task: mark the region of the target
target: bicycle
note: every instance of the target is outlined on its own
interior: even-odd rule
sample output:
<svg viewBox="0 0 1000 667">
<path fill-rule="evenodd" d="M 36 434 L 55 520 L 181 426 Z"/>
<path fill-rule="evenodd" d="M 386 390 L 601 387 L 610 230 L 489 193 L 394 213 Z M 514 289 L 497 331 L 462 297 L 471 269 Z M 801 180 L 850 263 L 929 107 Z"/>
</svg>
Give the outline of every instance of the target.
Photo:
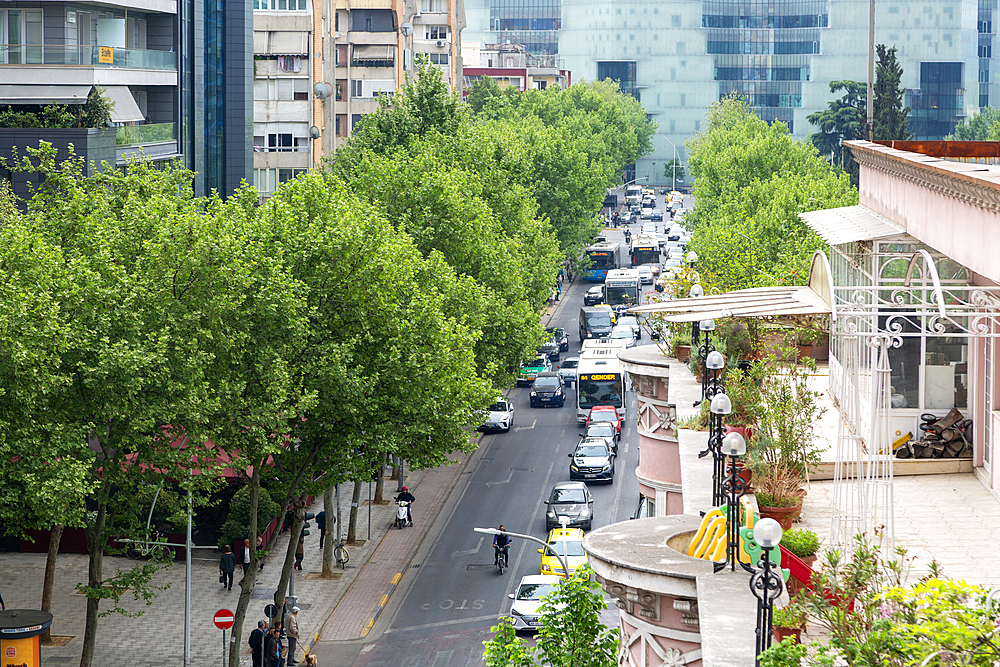
<svg viewBox="0 0 1000 667">
<path fill-rule="evenodd" d="M 173 554 L 173 548 L 166 543 L 166 536 L 158 531 L 152 531 L 145 540 L 130 541 L 126 543 L 125 553 L 128 558 L 135 560 L 145 558 L 152 558 L 156 560 L 164 560 Z"/>
<path fill-rule="evenodd" d="M 501 548 L 497 548 L 496 565 L 500 575 L 502 575 L 504 570 L 508 567 L 508 560 L 509 544 Z"/>
<path fill-rule="evenodd" d="M 349 554 L 338 537 L 335 545 L 334 554 L 337 563 L 342 569 L 346 569 L 346 565 L 349 561 Z"/>
</svg>

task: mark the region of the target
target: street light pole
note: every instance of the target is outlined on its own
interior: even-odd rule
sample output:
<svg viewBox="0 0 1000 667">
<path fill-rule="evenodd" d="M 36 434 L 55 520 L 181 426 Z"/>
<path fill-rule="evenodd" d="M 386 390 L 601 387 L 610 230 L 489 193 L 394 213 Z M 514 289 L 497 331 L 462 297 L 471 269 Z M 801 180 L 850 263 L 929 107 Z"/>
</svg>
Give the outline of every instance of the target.
<svg viewBox="0 0 1000 667">
<path fill-rule="evenodd" d="M 532 541 L 541 545 L 555 556 L 563 567 L 564 576 L 568 579 L 569 573 L 568 562 L 550 545 L 546 542 L 542 540 L 529 535 L 515 533 L 508 531 L 500 531 L 499 529 L 474 527 L 474 532 L 495 535 L 504 535 L 510 537 L 514 537 Z"/>
</svg>

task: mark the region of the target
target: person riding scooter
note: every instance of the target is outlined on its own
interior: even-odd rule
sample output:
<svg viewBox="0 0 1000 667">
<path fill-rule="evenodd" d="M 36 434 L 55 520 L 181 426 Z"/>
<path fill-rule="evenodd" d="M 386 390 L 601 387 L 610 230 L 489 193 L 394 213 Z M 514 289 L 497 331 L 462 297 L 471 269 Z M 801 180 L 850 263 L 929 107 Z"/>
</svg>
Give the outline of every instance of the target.
<svg viewBox="0 0 1000 667">
<path fill-rule="evenodd" d="M 407 508 L 407 519 L 408 525 L 413 526 L 411 508 L 415 498 L 410 492 L 409 494 L 407 487 L 403 486 L 401 491 L 395 499 L 396 502 L 405 501 L 408 503 Z"/>
<path fill-rule="evenodd" d="M 510 539 L 506 534 L 498 534 L 494 536 L 493 543 L 495 554 L 495 560 L 494 565 L 497 565 L 499 561 L 499 557 L 501 553 L 507 551 L 509 547 Z M 500 525 L 498 530 L 505 531 L 504 525 Z"/>
</svg>

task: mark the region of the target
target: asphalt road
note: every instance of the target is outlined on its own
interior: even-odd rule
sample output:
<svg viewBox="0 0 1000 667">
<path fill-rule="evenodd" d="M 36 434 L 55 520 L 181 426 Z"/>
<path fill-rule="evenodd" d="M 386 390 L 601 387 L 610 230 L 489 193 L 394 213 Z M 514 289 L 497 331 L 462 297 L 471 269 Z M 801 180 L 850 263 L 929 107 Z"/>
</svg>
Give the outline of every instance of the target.
<svg viewBox="0 0 1000 667">
<path fill-rule="evenodd" d="M 390 602 L 387 626 L 374 640 L 350 650 L 345 646 L 344 665 L 356 656 L 354 667 L 462 667 L 482 665 L 482 642 L 491 637 L 490 628 L 498 617 L 509 612 L 511 601 L 507 598 L 523 575 L 539 574 L 540 555 L 536 543 L 514 539 L 510 553 L 510 569 L 499 576 L 493 566 L 492 536 L 473 532 L 474 527 L 494 527 L 502 523 L 509 531 L 545 538 L 545 501 L 554 483 L 569 479 L 569 457 L 582 433 L 575 419 L 575 390 L 569 389 L 565 407 L 529 408 L 528 388 L 514 388 L 508 393 L 515 406 L 514 428 L 508 433 L 486 435 L 482 441 L 483 456 L 469 472 L 469 484 L 455 506 L 443 509 L 451 513 L 430 549 L 413 560 L 420 573 Z M 628 410 L 613 483 L 601 482 L 589 485 L 594 499 L 594 528 L 630 518 L 639 500 L 638 484 L 634 474 L 638 459 L 634 392 L 628 392 Z M 580 353 L 576 324 L 584 293 L 592 284 L 578 278 L 572 284 L 564 283 L 562 303 L 549 325 L 565 327 L 570 336 L 570 350 L 560 358 Z M 413 507 L 417 529 L 428 529 L 419 516 L 419 502 Z M 616 609 L 608 610 L 608 622 L 616 623 Z M 609 231 L 611 238 L 621 238 L 621 231 Z M 645 336 L 640 344 L 651 343 Z"/>
</svg>

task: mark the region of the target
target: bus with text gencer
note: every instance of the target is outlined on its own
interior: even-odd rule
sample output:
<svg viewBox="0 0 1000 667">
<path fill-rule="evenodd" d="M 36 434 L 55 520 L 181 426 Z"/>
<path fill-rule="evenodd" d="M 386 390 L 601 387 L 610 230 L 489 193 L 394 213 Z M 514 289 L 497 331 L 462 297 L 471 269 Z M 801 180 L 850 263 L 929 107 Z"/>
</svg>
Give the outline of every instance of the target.
<svg viewBox="0 0 1000 667">
<path fill-rule="evenodd" d="M 590 265 L 584 272 L 585 279 L 594 282 L 604 282 L 610 270 L 622 268 L 621 245 L 615 242 L 600 242 L 587 247 L 586 254 L 590 261 Z"/>
<path fill-rule="evenodd" d="M 618 313 L 628 308 L 638 305 L 641 294 L 641 277 L 637 268 L 617 269 L 608 272 L 605 282 L 605 304 L 609 305 Z"/>
<path fill-rule="evenodd" d="M 626 413 L 626 374 L 622 368 L 617 355 L 621 350 L 609 347 L 602 349 L 589 349 L 582 351 L 577 371 L 577 419 L 579 423 L 585 422 L 591 408 L 597 405 L 612 405 L 623 420 Z"/>
</svg>

